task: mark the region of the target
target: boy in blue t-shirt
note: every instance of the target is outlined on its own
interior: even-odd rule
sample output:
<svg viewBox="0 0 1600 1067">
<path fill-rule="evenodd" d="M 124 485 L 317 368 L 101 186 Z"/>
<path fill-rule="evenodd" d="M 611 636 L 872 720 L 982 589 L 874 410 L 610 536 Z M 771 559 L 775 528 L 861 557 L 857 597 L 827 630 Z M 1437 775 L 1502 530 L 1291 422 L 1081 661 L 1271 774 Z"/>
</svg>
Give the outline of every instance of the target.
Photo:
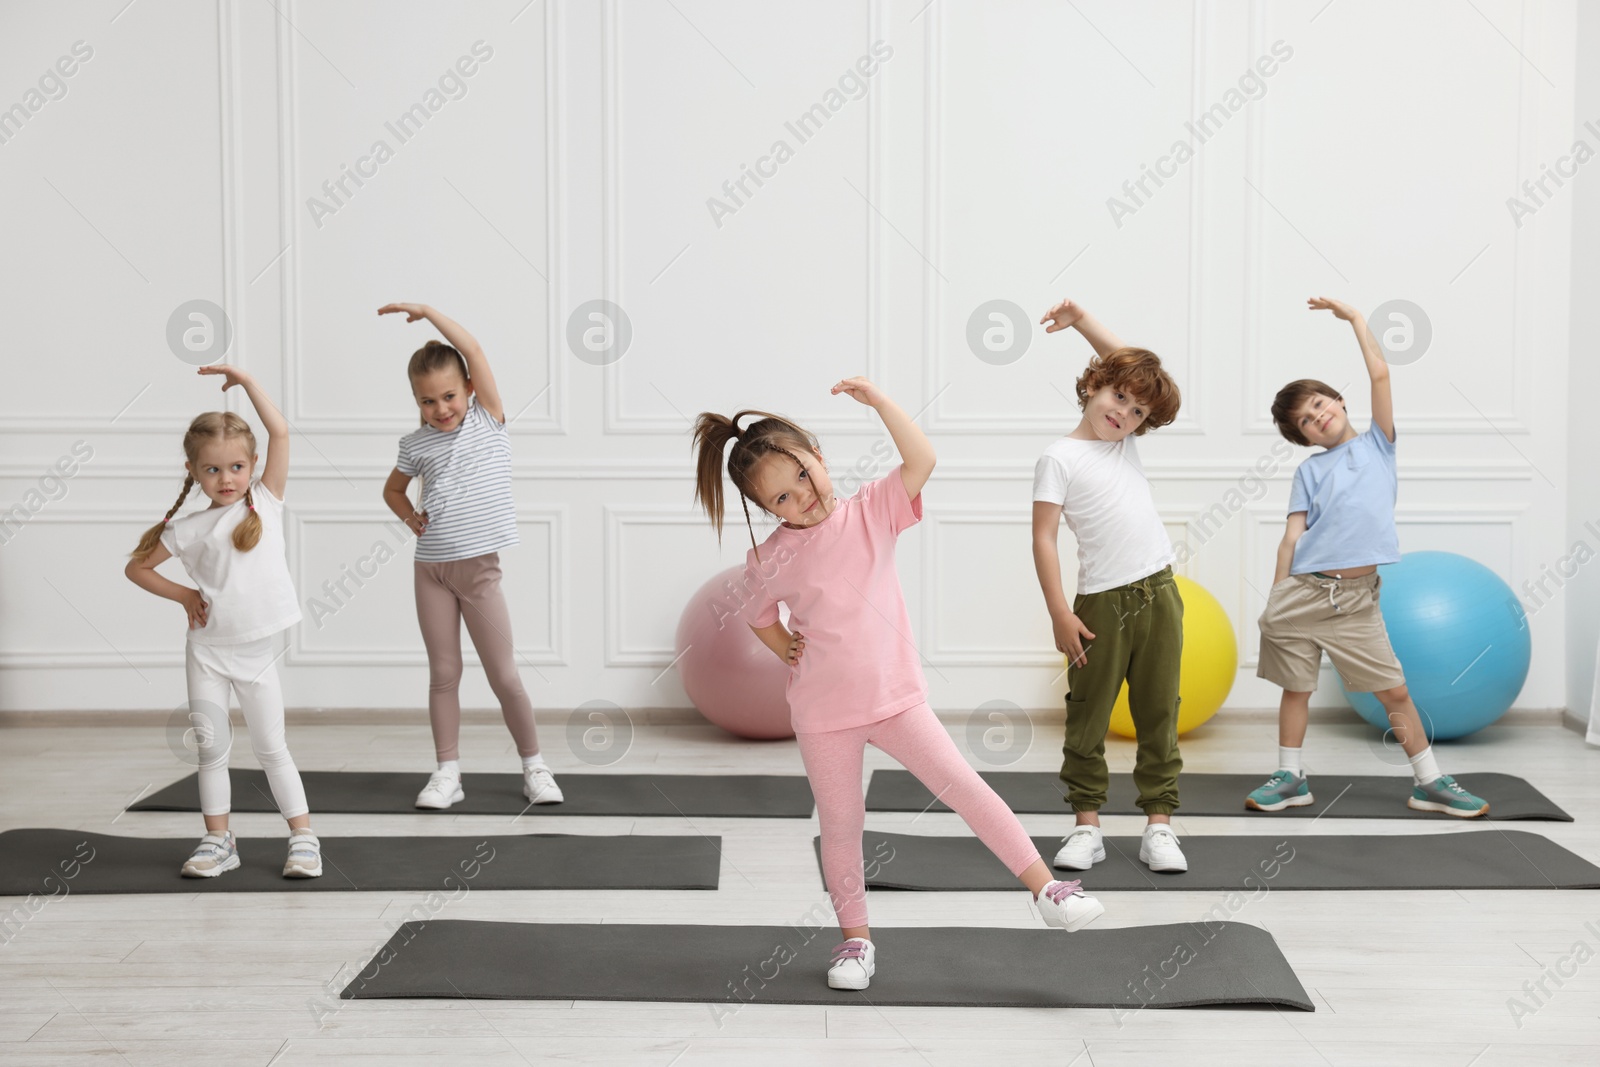
<svg viewBox="0 0 1600 1067">
<path fill-rule="evenodd" d="M 1350 425 L 1342 395 L 1322 382 L 1302 378 L 1282 388 L 1275 398 L 1271 414 L 1281 434 L 1293 444 L 1324 448 L 1303 462 L 1294 475 L 1285 534 L 1279 546 L 1275 581 L 1259 624 L 1261 640 L 1257 675 L 1283 687 L 1279 721 L 1280 769 L 1245 799 L 1248 809 L 1273 811 L 1314 802 L 1300 762 L 1310 700 L 1324 649 L 1350 692 L 1372 692 L 1384 707 L 1396 737 L 1410 760 L 1415 784 L 1407 806 L 1469 818 L 1487 813 L 1489 805 L 1440 773 L 1387 633 L 1379 607 L 1379 566 L 1401 560 L 1393 514 L 1397 493 L 1392 395 L 1388 367 L 1364 318 L 1348 304 L 1319 297 L 1308 300 L 1309 308 L 1330 310 L 1353 326 L 1372 382 L 1372 426 L 1361 435 Z"/>
</svg>

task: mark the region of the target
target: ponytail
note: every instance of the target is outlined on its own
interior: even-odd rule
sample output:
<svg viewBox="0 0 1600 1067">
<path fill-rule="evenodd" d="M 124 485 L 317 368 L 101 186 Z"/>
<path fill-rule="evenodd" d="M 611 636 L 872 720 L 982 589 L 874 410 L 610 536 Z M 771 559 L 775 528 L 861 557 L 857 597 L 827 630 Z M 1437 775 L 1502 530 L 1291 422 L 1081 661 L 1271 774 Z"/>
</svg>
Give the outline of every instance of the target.
<svg viewBox="0 0 1600 1067">
<path fill-rule="evenodd" d="M 691 447 L 696 453 L 696 502 L 702 505 L 716 529 L 720 545 L 724 511 L 722 472 L 724 456 L 728 475 L 740 495 L 753 548 L 760 563 L 759 548 L 755 541 L 748 503 L 758 492 L 750 474 L 756 463 L 768 454 L 786 455 L 803 469 L 798 453 L 818 449 L 817 439 L 806 430 L 780 416 L 757 410 L 746 409 L 729 418 L 713 412 L 702 412 L 695 422 Z M 742 430 L 737 423 L 747 415 L 759 416 L 758 420 Z M 765 510 L 758 499 L 757 506 Z"/>
</svg>

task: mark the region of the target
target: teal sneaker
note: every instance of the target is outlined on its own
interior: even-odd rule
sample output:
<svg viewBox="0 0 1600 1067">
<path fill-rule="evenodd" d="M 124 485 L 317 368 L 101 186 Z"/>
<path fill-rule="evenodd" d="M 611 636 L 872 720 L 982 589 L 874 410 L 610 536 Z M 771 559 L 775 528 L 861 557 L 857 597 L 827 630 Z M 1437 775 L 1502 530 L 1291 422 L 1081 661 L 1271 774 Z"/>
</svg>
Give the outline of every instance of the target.
<svg viewBox="0 0 1600 1067">
<path fill-rule="evenodd" d="M 1308 805 L 1314 802 L 1306 776 L 1280 769 L 1271 776 L 1267 782 L 1250 793 L 1245 800 L 1246 808 L 1267 812 L 1277 811 L 1287 807 Z"/>
<path fill-rule="evenodd" d="M 1489 811 L 1489 804 L 1482 799 L 1466 791 L 1450 775 L 1443 775 L 1424 785 L 1415 785 L 1411 796 L 1408 800 L 1408 806 L 1414 810 L 1443 812 L 1457 817 L 1470 818 L 1482 815 Z"/>
</svg>

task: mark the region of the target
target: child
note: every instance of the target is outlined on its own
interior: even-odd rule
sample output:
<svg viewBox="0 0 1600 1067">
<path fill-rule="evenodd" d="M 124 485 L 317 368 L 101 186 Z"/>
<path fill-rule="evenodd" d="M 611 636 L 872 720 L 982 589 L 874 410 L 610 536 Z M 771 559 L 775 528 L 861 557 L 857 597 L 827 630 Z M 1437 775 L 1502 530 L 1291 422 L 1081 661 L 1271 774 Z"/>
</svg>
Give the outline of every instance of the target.
<svg viewBox="0 0 1600 1067">
<path fill-rule="evenodd" d="M 1157 512 L 1136 451 L 1134 438 L 1172 422 L 1180 407 L 1180 392 L 1154 353 L 1126 345 L 1080 306 L 1066 299 L 1043 315 L 1047 333 L 1075 326 L 1097 353 L 1075 385 L 1083 417 L 1073 432 L 1051 444 L 1037 462 L 1034 477 L 1033 539 L 1035 566 L 1051 616 L 1056 648 L 1068 656 L 1068 687 L 1061 777 L 1077 823 L 1052 862 L 1058 868 L 1085 870 L 1106 857 L 1099 818 L 1109 783 L 1104 741 L 1113 708 L 1125 679 L 1137 738 L 1134 774 L 1139 805 L 1147 817 L 1138 857 L 1154 871 L 1185 871 L 1188 863 L 1170 826 L 1171 814 L 1179 806 L 1178 777 L 1183 765 L 1177 740 L 1183 605 L 1170 568 L 1176 552 Z M 1057 540 L 1062 513 L 1078 542 L 1078 592 L 1069 610 L 1061 584 Z"/>
<path fill-rule="evenodd" d="M 1033 894 L 1046 924 L 1075 931 L 1104 913 L 1104 906 L 1074 882 L 1055 881 L 1015 816 L 964 760 L 930 707 L 893 558 L 899 532 L 921 519 L 921 489 L 936 463 L 932 445 L 906 414 L 865 378 L 855 376 L 832 387 L 877 410 L 905 461 L 883 478 L 864 484 L 853 497 L 837 500 L 817 442 L 811 434 L 777 415 L 743 410 L 731 419 L 705 411 L 694 426 L 698 457 L 697 496 L 721 535 L 723 512 L 722 461 L 726 449 L 728 474 L 740 493 L 749 525 L 749 502 L 783 521 L 757 549 L 752 528 L 744 582 L 751 601 L 740 614 L 760 640 L 793 668 L 785 687 L 799 747 L 818 806 L 825 880 L 845 941 L 835 948 L 827 982 L 833 989 L 866 989 L 875 971 L 875 952 L 867 923 L 862 844 L 864 813 L 862 778 L 864 746 L 872 744 L 904 764 L 934 795 L 955 810 Z M 779 620 L 778 601 L 788 604 L 793 633 Z M 742 430 L 737 423 L 747 414 L 761 417 Z"/>
<path fill-rule="evenodd" d="M 532 706 L 519 676 L 511 636 L 510 615 L 502 589 L 498 550 L 519 544 L 510 480 L 510 437 L 496 384 L 483 350 L 464 328 L 429 306 L 394 302 L 379 309 L 378 314 L 404 312 L 408 323 L 426 317 L 451 344 L 430 340 L 410 357 L 408 375 L 422 425 L 401 439 L 397 463 L 382 492 L 386 504 L 418 535 L 414 566 L 416 608 L 430 667 L 429 713 L 438 767 L 414 802 L 418 809 L 445 809 L 464 799 L 459 763 L 461 651 L 460 630 L 463 619 L 522 759 L 525 797 L 534 804 L 560 803 L 565 799 L 540 751 Z M 406 492 L 412 477 L 423 476 L 420 510 L 413 508 Z"/>
<path fill-rule="evenodd" d="M 1316 686 L 1322 651 L 1326 651 L 1349 691 L 1370 692 L 1384 705 L 1397 739 L 1410 759 L 1415 784 L 1407 805 L 1414 809 L 1474 818 L 1489 811 L 1489 805 L 1440 773 L 1389 640 L 1379 606 L 1379 565 L 1400 561 L 1394 514 L 1397 491 L 1392 394 L 1388 367 L 1364 318 L 1348 304 L 1319 297 L 1307 300 L 1311 309 L 1326 309 L 1353 325 L 1371 381 L 1372 425 L 1361 435 L 1350 425 L 1343 397 L 1327 384 L 1309 379 L 1292 382 L 1279 391 L 1270 410 L 1280 433 L 1293 444 L 1324 448 L 1304 461 L 1294 474 L 1285 536 L 1279 546 L 1274 584 L 1259 623 L 1261 637 L 1258 676 L 1283 687 L 1279 723 L 1280 769 L 1245 799 L 1247 808 L 1270 812 L 1314 802 L 1300 762 L 1310 697 Z"/>
<path fill-rule="evenodd" d="M 235 836 L 228 827 L 231 798 L 227 761 L 231 745 L 227 718 L 231 692 L 237 694 L 255 754 L 265 772 L 274 798 L 291 831 L 284 878 L 310 878 L 322 875 L 319 839 L 312 830 L 302 780 L 285 743 L 285 716 L 272 637 L 302 619 L 285 556 L 283 501 L 289 462 L 289 425 L 249 374 L 224 364 L 198 368 L 199 375 L 224 375 L 223 390 L 242 385 L 268 433 L 268 455 L 260 478 L 252 481 L 257 458 L 255 438 L 244 418 L 229 412 L 206 412 L 193 419 L 183 440 L 188 473 L 179 496 L 162 521 L 145 531 L 124 572 L 140 588 L 184 605 L 188 619 L 186 662 L 188 704 L 199 744 L 199 793 L 206 834 L 180 870 L 184 877 L 215 877 L 241 866 Z M 171 557 L 177 557 L 199 589 L 176 584 L 154 570 Z M 212 502 L 209 508 L 172 519 L 195 484 Z"/>
</svg>

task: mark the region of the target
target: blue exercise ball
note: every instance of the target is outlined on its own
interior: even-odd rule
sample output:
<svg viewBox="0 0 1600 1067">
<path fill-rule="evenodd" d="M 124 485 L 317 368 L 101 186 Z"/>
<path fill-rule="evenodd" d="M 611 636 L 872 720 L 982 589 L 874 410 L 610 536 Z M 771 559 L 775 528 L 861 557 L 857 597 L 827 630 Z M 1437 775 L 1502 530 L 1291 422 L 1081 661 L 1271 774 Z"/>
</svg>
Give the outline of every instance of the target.
<svg viewBox="0 0 1600 1067">
<path fill-rule="evenodd" d="M 1510 587 L 1489 568 L 1460 554 L 1438 551 L 1406 552 L 1399 563 L 1381 567 L 1380 609 L 1392 646 L 1404 670 L 1406 683 L 1429 740 L 1461 738 L 1492 724 L 1508 710 L 1525 683 L 1531 660 L 1531 637 L 1524 608 Z M 1366 721 L 1385 731 L 1391 727 L 1381 703 L 1371 694 L 1345 691 L 1346 700 Z"/>
</svg>

